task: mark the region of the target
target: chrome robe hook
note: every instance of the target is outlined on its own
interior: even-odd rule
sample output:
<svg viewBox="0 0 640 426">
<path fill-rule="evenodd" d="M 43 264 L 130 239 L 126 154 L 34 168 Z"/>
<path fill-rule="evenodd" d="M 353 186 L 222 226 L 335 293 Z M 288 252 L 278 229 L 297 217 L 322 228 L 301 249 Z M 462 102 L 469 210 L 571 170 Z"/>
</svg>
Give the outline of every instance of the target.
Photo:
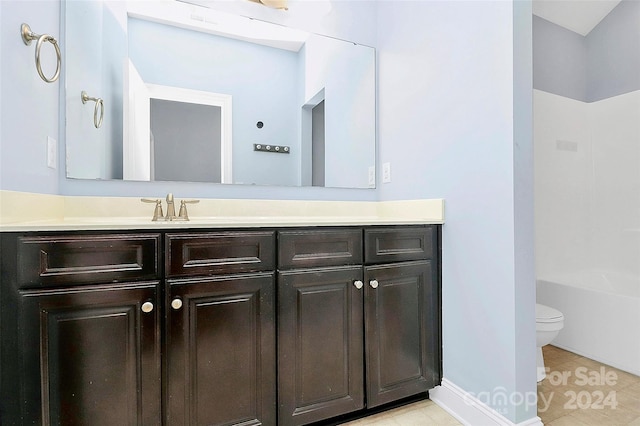
<svg viewBox="0 0 640 426">
<path fill-rule="evenodd" d="M 57 41 L 53 36 L 45 34 L 39 35 L 32 32 L 30 26 L 24 22 L 21 26 L 21 36 L 25 45 L 30 45 L 33 40 L 37 40 L 35 54 L 36 69 L 41 78 L 48 83 L 53 83 L 59 78 L 61 66 L 61 52 Z M 50 42 L 54 47 L 56 52 L 57 60 L 56 70 L 54 75 L 50 79 L 45 76 L 42 70 L 40 59 L 40 53 L 42 45 L 45 41 Z"/>
</svg>

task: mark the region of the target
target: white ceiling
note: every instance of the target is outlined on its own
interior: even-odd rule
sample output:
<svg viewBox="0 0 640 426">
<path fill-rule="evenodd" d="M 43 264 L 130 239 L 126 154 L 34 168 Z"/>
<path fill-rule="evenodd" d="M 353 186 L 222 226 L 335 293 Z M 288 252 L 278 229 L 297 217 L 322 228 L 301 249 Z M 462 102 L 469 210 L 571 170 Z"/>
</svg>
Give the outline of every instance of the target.
<svg viewBox="0 0 640 426">
<path fill-rule="evenodd" d="M 533 13 L 542 18 L 580 34 L 585 36 L 616 6 L 620 3 L 620 0 L 533 0 Z"/>
</svg>

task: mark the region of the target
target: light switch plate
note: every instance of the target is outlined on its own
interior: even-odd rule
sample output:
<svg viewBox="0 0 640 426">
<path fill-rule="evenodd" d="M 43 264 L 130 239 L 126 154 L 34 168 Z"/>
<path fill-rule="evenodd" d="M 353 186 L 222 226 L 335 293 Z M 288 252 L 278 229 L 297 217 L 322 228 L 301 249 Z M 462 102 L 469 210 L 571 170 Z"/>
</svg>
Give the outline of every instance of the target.
<svg viewBox="0 0 640 426">
<path fill-rule="evenodd" d="M 387 183 L 391 182 L 391 168 L 390 163 L 386 162 L 388 163 L 383 163 L 382 172 L 382 181 L 383 183 Z"/>
<path fill-rule="evenodd" d="M 56 169 L 57 167 L 57 141 L 51 137 L 47 137 L 47 165 L 49 168 Z"/>
</svg>

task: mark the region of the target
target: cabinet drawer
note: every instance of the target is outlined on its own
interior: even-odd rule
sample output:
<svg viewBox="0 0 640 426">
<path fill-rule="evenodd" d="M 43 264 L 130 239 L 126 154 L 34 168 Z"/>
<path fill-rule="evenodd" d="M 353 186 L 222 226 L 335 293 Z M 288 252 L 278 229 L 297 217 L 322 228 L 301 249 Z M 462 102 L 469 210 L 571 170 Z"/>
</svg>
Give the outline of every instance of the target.
<svg viewBox="0 0 640 426">
<path fill-rule="evenodd" d="M 159 269 L 159 248 L 160 234 L 101 234 L 99 235 L 51 236 L 33 237 L 19 237 L 17 243 L 17 271 L 18 285 L 23 288 L 34 287 L 46 287 L 62 285 L 101 283 L 156 279 L 160 278 Z"/>
<path fill-rule="evenodd" d="M 435 227 L 429 226 L 399 226 L 397 227 L 391 227 L 373 228 L 365 229 L 365 263 L 370 264 L 415 260 L 430 259 L 434 257 L 436 244 L 435 241 L 436 235 L 436 231 Z"/>
<path fill-rule="evenodd" d="M 331 229 L 298 230 L 284 231 L 279 232 L 279 269 L 289 269 L 325 266 L 338 266 L 362 264 L 362 228 Z"/>
<path fill-rule="evenodd" d="M 166 253 L 166 271 L 168 277 L 190 276 L 265 271 L 275 269 L 275 231 L 229 231 L 227 232 L 201 233 L 167 234 L 166 239 L 167 248 Z"/>
</svg>

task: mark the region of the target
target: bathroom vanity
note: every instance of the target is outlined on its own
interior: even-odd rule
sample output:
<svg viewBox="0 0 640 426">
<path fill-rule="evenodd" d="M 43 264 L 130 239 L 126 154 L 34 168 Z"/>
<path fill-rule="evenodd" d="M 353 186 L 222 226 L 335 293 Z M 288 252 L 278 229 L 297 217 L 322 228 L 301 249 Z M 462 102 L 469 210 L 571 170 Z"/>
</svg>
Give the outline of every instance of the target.
<svg viewBox="0 0 640 426">
<path fill-rule="evenodd" d="M 376 407 L 426 392 L 441 380 L 440 225 L 401 225 L 190 228 L 170 225 L 148 229 L 1 232 L 1 411 L 3 424 L 179 425 L 228 424 L 298 425 L 311 423 Z"/>
</svg>

